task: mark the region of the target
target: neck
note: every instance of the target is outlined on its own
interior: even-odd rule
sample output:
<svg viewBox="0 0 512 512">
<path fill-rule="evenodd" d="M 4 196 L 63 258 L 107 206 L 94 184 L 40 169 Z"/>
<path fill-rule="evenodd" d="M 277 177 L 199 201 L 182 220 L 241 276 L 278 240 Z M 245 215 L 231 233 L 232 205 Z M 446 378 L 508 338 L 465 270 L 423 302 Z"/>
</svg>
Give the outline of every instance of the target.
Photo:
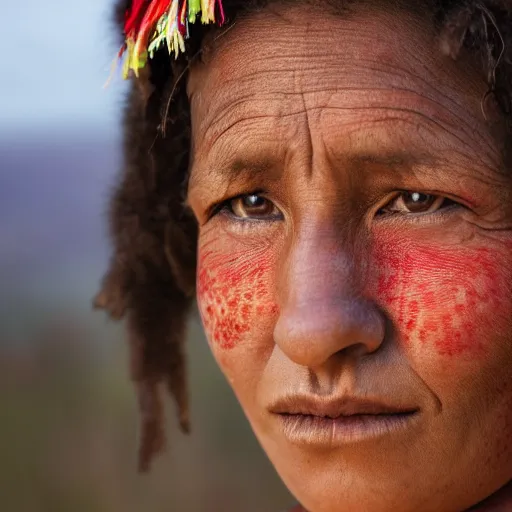
<svg viewBox="0 0 512 512">
<path fill-rule="evenodd" d="M 480 503 L 470 508 L 467 512 L 506 512 L 512 510 L 512 479 L 511 481 L 495 493 Z M 302 506 L 298 505 L 289 511 L 291 512 L 308 512 Z"/>
</svg>

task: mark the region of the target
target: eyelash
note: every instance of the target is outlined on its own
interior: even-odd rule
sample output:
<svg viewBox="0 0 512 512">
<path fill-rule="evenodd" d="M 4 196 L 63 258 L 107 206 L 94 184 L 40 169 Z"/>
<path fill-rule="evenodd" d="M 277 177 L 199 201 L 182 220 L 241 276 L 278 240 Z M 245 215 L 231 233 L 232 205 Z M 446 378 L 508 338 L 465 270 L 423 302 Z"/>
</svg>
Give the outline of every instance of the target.
<svg viewBox="0 0 512 512">
<path fill-rule="evenodd" d="M 406 191 L 404 190 L 399 192 L 383 206 L 377 212 L 375 216 L 381 218 L 385 217 L 389 218 L 406 217 L 408 222 L 423 222 L 434 216 L 438 217 L 450 212 L 454 209 L 463 208 L 463 205 L 449 198 L 440 195 L 417 191 Z M 283 219 L 282 213 L 278 216 L 270 216 L 262 218 L 240 217 L 234 213 L 231 205 L 235 201 L 253 196 L 257 196 L 269 202 L 275 206 L 273 202 L 266 198 L 263 191 L 259 190 L 252 192 L 235 196 L 219 203 L 213 207 L 208 217 L 210 219 L 218 215 L 224 215 L 228 217 L 232 220 L 239 223 L 263 223 L 272 222 Z M 398 211 L 390 212 L 383 211 L 398 200 L 406 193 L 419 193 L 425 195 L 429 195 L 436 198 L 436 200 L 442 199 L 443 200 L 439 205 L 438 209 L 432 212 L 423 212 L 415 213 L 413 212 L 405 213 Z"/>
<path fill-rule="evenodd" d="M 463 207 L 461 204 L 447 197 L 437 194 L 432 194 L 424 192 L 414 191 L 407 191 L 403 190 L 398 192 L 396 195 L 377 211 L 376 216 L 402 216 L 410 218 L 411 217 L 422 217 L 432 215 L 438 215 L 442 213 L 446 210 L 451 210 L 459 207 Z M 434 199 L 433 204 L 434 205 L 438 203 L 437 207 L 434 211 L 418 212 L 402 212 L 398 210 L 392 211 L 384 211 L 400 200 L 406 194 L 418 194 L 428 196 Z"/>
<path fill-rule="evenodd" d="M 252 218 L 248 217 L 246 218 L 238 216 L 234 213 L 231 206 L 234 201 L 252 196 L 256 196 L 269 202 L 275 206 L 273 202 L 266 198 L 263 191 L 258 190 L 246 194 L 242 194 L 228 199 L 214 206 L 209 216 L 209 220 L 217 215 L 224 215 L 237 222 L 242 223 L 255 223 L 274 222 L 275 220 L 279 220 L 283 217 L 282 213 L 278 216 L 270 216 L 266 218 Z"/>
</svg>

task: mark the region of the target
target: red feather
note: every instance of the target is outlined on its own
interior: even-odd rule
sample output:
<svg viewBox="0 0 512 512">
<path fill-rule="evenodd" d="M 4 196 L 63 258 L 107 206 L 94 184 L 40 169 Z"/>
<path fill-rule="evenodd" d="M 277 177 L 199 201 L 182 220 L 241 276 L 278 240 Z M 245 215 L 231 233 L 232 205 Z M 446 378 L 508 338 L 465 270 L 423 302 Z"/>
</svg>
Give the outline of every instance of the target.
<svg viewBox="0 0 512 512">
<path fill-rule="evenodd" d="M 130 69 L 134 70 L 137 77 L 139 68 L 144 67 L 147 57 L 148 44 L 159 20 L 170 8 L 173 0 L 132 0 L 131 7 L 126 11 L 124 28 L 126 40 L 117 57 L 121 58 L 125 51 L 129 48 L 129 56 L 127 61 L 125 74 Z M 176 28 L 183 38 L 188 38 L 188 19 L 187 0 L 179 0 L 177 18 L 174 22 L 177 22 Z M 209 17 L 215 16 L 218 25 L 223 25 L 225 18 L 222 0 L 202 0 L 202 4 L 206 3 Z"/>
<path fill-rule="evenodd" d="M 130 10 L 126 12 L 125 19 L 125 24 L 124 29 L 127 37 L 131 36 L 135 38 L 140 28 L 145 12 L 151 1 L 152 0 L 133 0 L 132 5 Z"/>
<path fill-rule="evenodd" d="M 136 33 L 136 43 L 134 51 L 136 55 L 141 55 L 147 48 L 149 39 L 151 35 L 151 32 L 160 18 L 169 8 L 169 0 L 153 0 L 145 14 L 140 26 L 138 33 Z"/>
<path fill-rule="evenodd" d="M 217 23 L 221 26 L 224 24 L 225 20 L 225 15 L 222 3 L 222 0 L 217 0 L 217 4 L 220 16 L 218 19 Z M 214 1 L 216 0 L 212 0 Z"/>
</svg>

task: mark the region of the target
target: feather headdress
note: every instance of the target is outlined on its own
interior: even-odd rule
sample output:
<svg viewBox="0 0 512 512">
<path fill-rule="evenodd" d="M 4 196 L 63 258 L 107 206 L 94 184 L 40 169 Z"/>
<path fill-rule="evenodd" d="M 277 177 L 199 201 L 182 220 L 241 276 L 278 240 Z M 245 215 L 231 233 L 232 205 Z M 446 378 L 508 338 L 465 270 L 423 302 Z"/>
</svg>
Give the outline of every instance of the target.
<svg viewBox="0 0 512 512">
<path fill-rule="evenodd" d="M 126 40 L 119 53 L 119 59 L 126 53 L 123 72 L 126 78 L 131 70 L 138 76 L 139 70 L 145 67 L 148 58 L 152 58 L 155 52 L 161 47 L 165 45 L 171 55 L 177 58 L 180 53 L 185 51 L 185 42 L 189 34 L 188 29 L 189 23 L 195 23 L 200 16 L 200 20 L 203 24 L 216 23 L 222 26 L 225 18 L 222 4 L 222 0 L 133 0 L 130 9 L 126 12 L 124 29 Z"/>
</svg>

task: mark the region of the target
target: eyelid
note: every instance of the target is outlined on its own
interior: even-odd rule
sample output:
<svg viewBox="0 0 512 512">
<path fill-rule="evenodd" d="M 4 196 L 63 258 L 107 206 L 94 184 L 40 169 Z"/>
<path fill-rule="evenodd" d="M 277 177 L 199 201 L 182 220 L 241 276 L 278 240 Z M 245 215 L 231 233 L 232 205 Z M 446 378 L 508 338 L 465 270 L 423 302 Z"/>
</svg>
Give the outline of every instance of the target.
<svg viewBox="0 0 512 512">
<path fill-rule="evenodd" d="M 414 190 L 410 189 L 408 190 L 398 190 L 375 210 L 375 217 L 400 217 L 405 221 L 421 222 L 424 217 L 440 216 L 446 212 L 447 213 L 453 209 L 463 208 L 471 210 L 471 208 L 463 203 L 462 199 L 450 197 L 450 194 L 444 194 L 437 191 L 432 191 Z M 227 198 L 212 205 L 206 212 L 207 222 L 217 215 L 223 213 L 234 221 L 241 222 L 265 222 L 274 221 L 279 218 L 282 219 L 284 216 L 278 205 L 272 200 L 267 197 L 266 191 L 260 189 L 249 191 Z M 430 212 L 385 212 L 378 214 L 384 209 L 400 198 L 402 194 L 416 192 L 442 199 L 441 207 L 434 211 Z M 280 215 L 271 215 L 259 218 L 255 217 L 241 217 L 234 214 L 229 206 L 231 202 L 253 195 L 259 196 L 270 202 L 278 211 Z M 451 203 L 443 207 L 444 202 Z"/>
<path fill-rule="evenodd" d="M 400 200 L 401 199 L 403 200 L 405 195 L 413 196 L 414 194 L 418 194 L 423 196 L 427 196 L 433 200 L 434 203 L 440 200 L 449 200 L 449 198 L 444 194 L 416 189 L 409 189 L 407 190 L 400 190 L 394 194 L 394 196 L 385 204 L 387 205 Z"/>
<path fill-rule="evenodd" d="M 265 222 L 272 221 L 276 218 L 283 218 L 283 215 L 279 207 L 270 199 L 266 195 L 265 191 L 261 189 L 247 192 L 236 195 L 219 202 L 211 207 L 207 215 L 208 220 L 224 212 L 227 215 L 239 222 Z M 260 218 L 253 218 L 249 217 L 245 218 L 236 215 L 230 210 L 229 205 L 232 202 L 249 196 L 258 196 L 270 202 L 279 212 L 279 216 L 271 216 Z"/>
<path fill-rule="evenodd" d="M 404 194 L 413 194 L 418 193 L 427 196 L 432 199 L 432 203 L 426 211 L 422 212 L 404 211 L 397 208 L 395 211 L 389 212 L 392 213 L 407 215 L 423 215 L 432 214 L 440 210 L 444 203 L 448 201 L 454 202 L 443 195 L 426 193 L 415 191 L 402 191 L 386 204 L 384 208 L 389 208 L 393 205 L 402 202 L 404 209 L 408 209 L 405 205 Z M 431 210 L 437 206 L 437 208 L 432 211 Z"/>
<path fill-rule="evenodd" d="M 455 211 L 462 209 L 471 209 L 449 195 L 436 191 L 435 192 L 409 189 L 396 191 L 393 196 L 375 210 L 374 218 L 378 221 L 383 221 L 390 220 L 398 222 L 413 223 L 431 223 L 442 222 L 446 216 L 451 214 Z M 413 193 L 418 192 L 424 194 L 443 199 L 441 207 L 434 211 L 428 212 L 408 213 L 399 211 L 378 213 L 398 199 L 405 193 Z M 444 202 L 450 203 L 443 207 Z"/>
</svg>

